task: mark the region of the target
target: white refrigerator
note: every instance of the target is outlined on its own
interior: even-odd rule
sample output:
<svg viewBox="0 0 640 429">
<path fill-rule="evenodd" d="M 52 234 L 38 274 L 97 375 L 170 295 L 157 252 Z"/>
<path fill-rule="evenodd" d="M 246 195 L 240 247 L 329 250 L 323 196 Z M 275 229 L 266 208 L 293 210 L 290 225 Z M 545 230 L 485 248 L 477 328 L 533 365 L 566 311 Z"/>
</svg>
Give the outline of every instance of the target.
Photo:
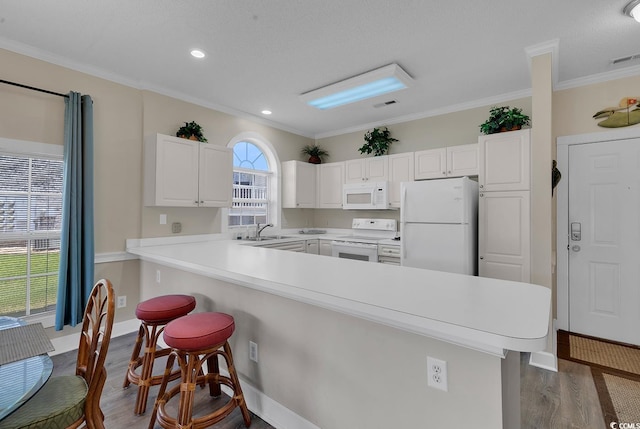
<svg viewBox="0 0 640 429">
<path fill-rule="evenodd" d="M 401 248 L 401 265 L 477 276 L 477 230 L 478 184 L 467 177 L 408 182 L 401 182 L 401 210 L 400 214 Z"/>
</svg>

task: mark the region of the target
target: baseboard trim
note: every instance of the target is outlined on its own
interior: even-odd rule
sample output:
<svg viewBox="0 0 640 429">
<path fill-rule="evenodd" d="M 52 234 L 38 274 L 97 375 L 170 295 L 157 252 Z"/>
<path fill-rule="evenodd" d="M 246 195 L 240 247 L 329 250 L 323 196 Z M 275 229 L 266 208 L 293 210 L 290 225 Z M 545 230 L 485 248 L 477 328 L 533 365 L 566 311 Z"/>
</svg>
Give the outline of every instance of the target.
<svg viewBox="0 0 640 429">
<path fill-rule="evenodd" d="M 558 372 L 558 367 L 557 360 L 556 356 L 552 353 L 548 352 L 532 352 L 530 355 L 529 364 L 536 367 L 548 370 L 555 372 Z"/>
<path fill-rule="evenodd" d="M 54 351 L 49 353 L 52 356 L 78 349 L 80 332 L 75 333 L 56 338 L 50 339 L 55 349 Z M 135 332 L 139 329 L 140 323 L 139 319 L 130 319 L 125 321 L 114 323 L 111 338 L 116 337 L 130 333 Z"/>
<path fill-rule="evenodd" d="M 266 395 L 253 386 L 251 383 L 239 377 L 242 390 L 249 410 L 258 416 L 263 420 L 272 426 L 279 429 L 320 429 L 320 428 Z M 223 384 L 222 389 L 225 394 L 232 396 L 234 392 L 228 387 Z M 220 369 L 221 374 L 228 376 L 228 372 L 223 368 Z"/>
</svg>

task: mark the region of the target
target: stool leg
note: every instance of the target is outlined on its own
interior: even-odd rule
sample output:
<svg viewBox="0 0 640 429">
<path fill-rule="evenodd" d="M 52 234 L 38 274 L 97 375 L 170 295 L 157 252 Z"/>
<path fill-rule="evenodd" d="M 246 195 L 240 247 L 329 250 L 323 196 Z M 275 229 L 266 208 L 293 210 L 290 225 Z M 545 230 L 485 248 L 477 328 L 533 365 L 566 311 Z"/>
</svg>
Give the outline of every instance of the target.
<svg viewBox="0 0 640 429">
<path fill-rule="evenodd" d="M 245 425 L 248 428 L 251 424 L 251 419 L 244 397 L 236 371 L 234 366 L 231 348 L 227 340 L 224 344 L 224 349 L 226 356 L 228 371 L 233 384 L 234 384 L 234 399 L 238 405 L 241 411 Z"/>
<path fill-rule="evenodd" d="M 130 381 L 129 373 L 135 369 L 138 361 L 143 340 L 145 333 L 144 327 L 141 324 L 139 331 L 134 347 L 131 357 L 128 369 L 125 375 L 125 379 L 123 384 L 123 388 L 127 388 L 130 384 L 131 380 Z"/>
<path fill-rule="evenodd" d="M 218 354 L 214 354 L 207 359 L 208 374 L 213 374 L 216 376 L 209 379 L 209 384 L 210 396 L 217 398 L 221 396 L 221 386 L 218 379 L 220 373 L 219 368 Z"/>
<path fill-rule="evenodd" d="M 177 421 L 178 428 L 192 428 L 192 416 L 195 388 L 197 381 L 198 375 L 201 371 L 201 363 L 198 354 L 190 353 L 184 353 L 180 352 L 178 358 L 182 371 L 182 376 L 180 388 L 180 398 Z"/>
<path fill-rule="evenodd" d="M 141 372 L 138 384 L 138 390 L 135 410 L 135 414 L 145 414 L 147 402 L 150 386 L 155 358 L 157 340 L 162 328 L 158 331 L 158 325 L 153 325 L 150 333 L 148 324 L 146 327 L 146 344 L 143 359 Z"/>
<path fill-rule="evenodd" d="M 153 411 L 150 420 L 149 424 L 148 429 L 153 429 L 155 425 L 158 411 L 159 403 L 166 401 L 164 397 L 165 392 L 170 378 L 176 356 L 173 352 L 168 356 L 167 363 L 160 388 L 155 402 Z"/>
</svg>

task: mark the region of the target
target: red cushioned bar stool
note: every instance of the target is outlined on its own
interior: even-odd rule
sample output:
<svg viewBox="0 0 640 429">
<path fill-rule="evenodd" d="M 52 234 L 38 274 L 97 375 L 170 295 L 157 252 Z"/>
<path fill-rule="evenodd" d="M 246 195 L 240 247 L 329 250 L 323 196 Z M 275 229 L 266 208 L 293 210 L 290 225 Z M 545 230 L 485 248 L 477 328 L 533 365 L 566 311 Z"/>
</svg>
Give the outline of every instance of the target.
<svg viewBox="0 0 640 429">
<path fill-rule="evenodd" d="M 227 314 L 214 312 L 207 312 L 188 315 L 168 323 L 164 331 L 164 340 L 168 346 L 172 347 L 149 426 L 152 429 L 157 421 L 162 428 L 203 428 L 211 426 L 227 417 L 236 407 L 240 408 L 246 428 L 250 426 L 251 420 L 234 365 L 230 346 L 228 340 L 234 332 L 235 326 L 233 317 Z M 209 383 L 209 395 L 215 397 L 221 396 L 221 383 L 232 389 L 233 395 L 226 404 L 203 416 L 193 417 L 195 386 Z M 166 391 L 176 358 L 181 372 L 181 383 Z M 166 403 L 179 393 L 180 398 L 176 417 L 169 416 L 165 408 Z M 226 362 L 229 376 L 220 375 L 218 357 L 223 357 Z M 207 362 L 207 374 L 203 370 L 203 365 Z"/>
<path fill-rule="evenodd" d="M 135 414 L 142 414 L 146 411 L 146 407 L 150 386 L 162 384 L 163 375 L 153 375 L 154 359 L 166 356 L 172 351 L 169 347 L 158 351 L 156 347 L 158 338 L 168 323 L 191 312 L 197 306 L 194 296 L 176 294 L 156 297 L 139 303 L 136 308 L 136 317 L 140 320 L 141 324 L 122 388 L 128 387 L 132 383 L 138 386 L 135 410 Z M 179 371 L 175 371 L 171 376 L 171 381 L 180 377 Z M 144 354 L 140 354 L 144 341 Z M 142 366 L 139 374 L 135 371 Z"/>
</svg>

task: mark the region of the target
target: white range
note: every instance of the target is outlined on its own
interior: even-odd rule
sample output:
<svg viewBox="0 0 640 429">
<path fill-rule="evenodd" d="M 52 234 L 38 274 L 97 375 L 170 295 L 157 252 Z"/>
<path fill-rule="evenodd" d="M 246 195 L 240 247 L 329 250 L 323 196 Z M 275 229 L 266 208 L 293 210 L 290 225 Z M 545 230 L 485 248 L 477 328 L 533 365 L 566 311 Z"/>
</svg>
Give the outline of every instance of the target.
<svg viewBox="0 0 640 429">
<path fill-rule="evenodd" d="M 352 222 L 352 234 L 344 236 L 336 237 L 332 242 L 332 256 L 341 258 L 373 262 L 378 262 L 378 244 L 382 241 L 388 241 L 398 237 L 397 227 L 397 223 L 395 219 L 380 219 L 354 218 Z"/>
</svg>

